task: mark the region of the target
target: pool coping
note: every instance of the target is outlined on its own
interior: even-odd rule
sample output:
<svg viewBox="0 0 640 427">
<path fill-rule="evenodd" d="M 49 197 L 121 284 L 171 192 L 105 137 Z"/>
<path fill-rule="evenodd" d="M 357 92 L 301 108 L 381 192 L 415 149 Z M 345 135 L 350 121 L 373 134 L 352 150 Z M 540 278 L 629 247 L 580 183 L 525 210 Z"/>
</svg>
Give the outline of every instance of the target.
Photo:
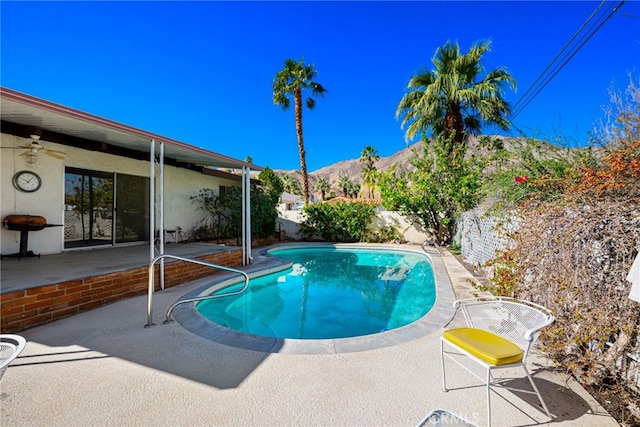
<svg viewBox="0 0 640 427">
<path fill-rule="evenodd" d="M 419 246 L 413 246 L 390 244 L 369 244 L 365 243 L 341 244 L 300 242 L 275 245 L 262 248 L 256 256 L 255 263 L 244 271 L 252 278 L 287 268 L 291 265 L 290 261 L 270 255 L 268 251 L 306 247 L 322 247 L 380 249 L 419 253 L 429 258 L 433 267 L 436 289 L 436 300 L 432 309 L 425 315 L 409 325 L 375 334 L 356 337 L 314 340 L 315 339 L 285 339 L 260 336 L 233 330 L 204 318 L 195 308 L 195 304 L 183 304 L 176 307 L 172 317 L 187 330 L 202 337 L 227 346 L 268 353 L 305 354 L 333 354 L 358 352 L 392 346 L 417 339 L 433 333 L 447 325 L 455 315 L 454 303 L 455 297 L 451 281 L 441 256 L 435 251 L 425 251 Z M 232 278 L 229 274 L 224 274 L 182 296 L 179 300 L 197 297 L 215 286 L 221 287 Z"/>
</svg>

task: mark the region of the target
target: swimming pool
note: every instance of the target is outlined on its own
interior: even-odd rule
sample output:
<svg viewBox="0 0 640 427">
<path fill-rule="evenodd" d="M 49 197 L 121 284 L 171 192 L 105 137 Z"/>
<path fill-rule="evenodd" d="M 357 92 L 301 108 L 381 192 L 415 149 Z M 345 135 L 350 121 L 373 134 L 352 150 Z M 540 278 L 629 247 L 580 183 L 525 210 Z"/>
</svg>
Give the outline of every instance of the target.
<svg viewBox="0 0 640 427">
<path fill-rule="evenodd" d="M 197 304 L 197 311 L 207 319 L 225 327 L 245 333 L 281 339 L 317 340 L 365 336 L 395 329 L 411 324 L 426 315 L 436 303 L 436 289 L 433 267 L 429 258 L 423 253 L 396 250 L 330 246 L 282 249 L 269 251 L 270 255 L 291 260 L 293 264 L 286 270 L 251 279 L 249 287 L 243 294 L 203 301 Z M 238 284 L 217 291 L 221 293 L 232 292 L 243 285 Z"/>
<path fill-rule="evenodd" d="M 456 296 L 453 291 L 453 285 L 443 258 L 438 254 L 430 253 L 429 255 L 435 278 L 436 301 L 430 311 L 418 320 L 405 326 L 373 334 L 347 338 L 313 339 L 277 338 L 246 333 L 229 328 L 204 317 L 199 313 L 194 304 L 183 304 L 176 306 L 172 316 L 182 327 L 204 339 L 216 342 L 221 345 L 264 353 L 279 353 L 305 355 L 340 354 L 374 350 L 410 342 L 440 331 L 455 316 L 454 303 Z M 292 266 L 292 262 L 269 254 L 275 250 L 324 247 L 325 248 L 368 248 L 417 253 L 425 257 L 425 252 L 419 245 L 373 244 L 339 244 L 302 242 L 281 244 L 254 250 L 251 265 L 246 271 L 252 278 L 279 271 L 283 271 Z M 176 300 L 196 298 L 206 295 L 237 282 L 237 276 L 222 274 L 194 282 L 192 288 Z"/>
</svg>

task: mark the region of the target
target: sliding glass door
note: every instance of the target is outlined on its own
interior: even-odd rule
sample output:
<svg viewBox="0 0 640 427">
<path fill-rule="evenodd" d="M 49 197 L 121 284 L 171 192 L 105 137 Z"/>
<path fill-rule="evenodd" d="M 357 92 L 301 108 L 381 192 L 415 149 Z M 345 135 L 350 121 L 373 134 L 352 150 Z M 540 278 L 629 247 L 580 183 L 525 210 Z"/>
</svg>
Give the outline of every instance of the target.
<svg viewBox="0 0 640 427">
<path fill-rule="evenodd" d="M 113 243 L 113 216 L 114 178 L 112 173 L 85 170 L 67 167 L 65 175 L 65 215 L 64 232 L 65 240 L 64 244 L 65 248 L 104 245 L 109 245 Z"/>
<path fill-rule="evenodd" d="M 67 167 L 65 173 L 65 201 L 64 248 L 72 248 L 149 241 L 149 178 L 143 177 Z"/>
<path fill-rule="evenodd" d="M 143 241 L 149 241 L 149 224 L 150 219 L 149 212 L 149 199 L 150 195 L 149 178 L 129 175 L 116 174 L 116 212 L 115 231 L 116 243 L 121 243 Z"/>
</svg>

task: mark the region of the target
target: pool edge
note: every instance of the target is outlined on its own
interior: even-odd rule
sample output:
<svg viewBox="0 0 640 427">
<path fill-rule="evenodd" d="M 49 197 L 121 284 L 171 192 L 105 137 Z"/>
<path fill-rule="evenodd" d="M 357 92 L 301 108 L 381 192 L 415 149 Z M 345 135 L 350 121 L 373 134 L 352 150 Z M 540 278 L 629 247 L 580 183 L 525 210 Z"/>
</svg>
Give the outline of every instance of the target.
<svg viewBox="0 0 640 427">
<path fill-rule="evenodd" d="M 433 308 L 421 318 L 406 326 L 376 334 L 346 338 L 314 340 L 283 339 L 254 335 L 232 330 L 209 320 L 200 315 L 192 304 L 177 306 L 173 314 L 174 318 L 183 327 L 192 333 L 227 346 L 266 353 L 301 354 L 333 354 L 358 352 L 391 346 L 417 339 L 438 331 L 451 321 L 455 313 L 453 305 L 455 298 L 453 286 L 445 265 L 440 256 L 423 250 L 419 245 L 374 244 L 358 243 L 353 244 L 303 243 L 287 243 L 260 248 L 257 257 L 261 257 L 259 265 L 253 265 L 245 271 L 251 276 L 287 268 L 289 264 L 286 260 L 267 254 L 272 250 L 303 247 L 340 247 L 394 250 L 419 253 L 429 258 L 432 264 L 435 278 L 436 298 Z M 195 289 L 184 295 L 180 299 L 191 298 L 200 294 L 216 285 L 229 280 L 229 277 L 222 277 Z"/>
</svg>

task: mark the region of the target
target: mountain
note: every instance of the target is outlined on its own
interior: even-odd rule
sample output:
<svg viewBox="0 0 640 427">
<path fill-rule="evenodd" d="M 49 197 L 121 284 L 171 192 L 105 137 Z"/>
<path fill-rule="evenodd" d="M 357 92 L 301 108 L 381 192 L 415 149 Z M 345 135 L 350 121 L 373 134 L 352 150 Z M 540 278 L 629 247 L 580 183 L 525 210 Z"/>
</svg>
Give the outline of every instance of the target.
<svg viewBox="0 0 640 427">
<path fill-rule="evenodd" d="M 308 173 L 310 193 L 319 197 L 319 192 L 315 192 L 315 185 L 319 178 L 324 178 L 329 182 L 331 189 L 337 195 L 341 195 L 342 191 L 338 188 L 337 184 L 341 176 L 347 175 L 352 183 L 362 184 L 363 179 L 361 173 L 364 164 L 357 159 L 350 159 L 341 161 L 312 172 Z M 398 163 L 404 165 L 408 165 L 408 161 L 412 155 L 414 149 L 422 147 L 423 142 L 420 141 L 405 148 L 388 157 L 382 157 L 377 161 L 375 165 L 378 170 L 382 172 L 388 170 L 393 164 Z M 541 145 L 538 150 L 539 156 L 548 158 L 561 148 L 543 141 L 536 141 Z M 471 136 L 468 142 L 469 149 L 468 153 L 472 153 L 477 155 L 488 156 L 487 150 L 478 147 L 478 139 Z M 519 142 L 522 138 L 501 137 L 506 151 L 515 152 L 518 148 Z M 301 182 L 301 174 L 299 170 L 273 170 L 278 176 L 289 175 L 299 182 Z"/>
<path fill-rule="evenodd" d="M 361 171 L 364 165 L 357 159 L 351 159 L 349 160 L 343 160 L 336 163 L 308 173 L 309 185 L 310 193 L 314 194 L 319 197 L 319 192 L 315 192 L 315 186 L 319 178 L 324 178 L 329 182 L 331 189 L 337 195 L 342 195 L 342 190 L 338 188 L 337 184 L 341 176 L 347 175 L 352 183 L 356 183 L 361 185 L 363 181 Z M 391 167 L 396 162 L 403 164 L 407 163 L 412 154 L 412 148 L 417 148 L 421 146 L 422 142 L 418 142 L 387 157 L 380 157 L 375 166 L 380 171 L 385 171 Z M 279 176 L 290 175 L 300 183 L 302 180 L 300 170 L 273 170 Z"/>
</svg>

